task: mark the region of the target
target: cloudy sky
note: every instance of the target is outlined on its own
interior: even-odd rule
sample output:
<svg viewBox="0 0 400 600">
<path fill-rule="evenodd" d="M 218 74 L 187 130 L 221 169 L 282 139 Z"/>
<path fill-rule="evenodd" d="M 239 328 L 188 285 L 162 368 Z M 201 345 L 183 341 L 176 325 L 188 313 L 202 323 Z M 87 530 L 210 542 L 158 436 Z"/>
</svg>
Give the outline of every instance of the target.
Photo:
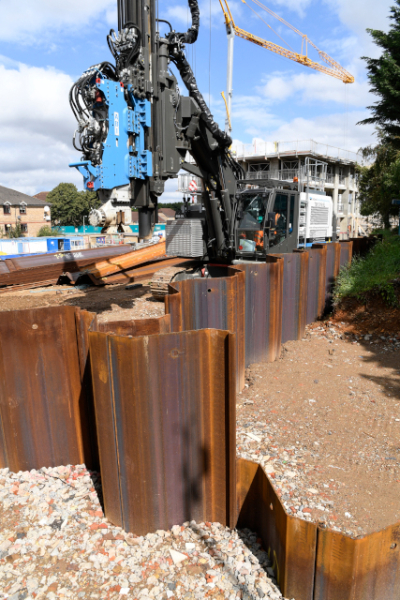
<svg viewBox="0 0 400 600">
<path fill-rule="evenodd" d="M 17 4 L 11 0 L 0 0 L 0 184 L 31 194 L 51 189 L 61 182 L 75 182 L 81 190 L 81 176 L 67 165 L 79 157 L 72 147 L 71 140 L 75 125 L 68 101 L 68 92 L 72 84 L 86 68 L 103 60 L 111 60 L 105 39 L 109 29 L 117 25 L 116 0 L 22 0 Z M 369 114 L 365 108 L 376 100 L 369 92 L 363 56 L 377 56 L 377 50 L 365 28 L 388 29 L 391 0 L 277 0 L 268 0 L 267 6 L 308 36 L 320 49 L 328 53 L 355 76 L 355 84 L 348 85 L 269 52 L 242 39 L 236 38 L 234 64 L 233 137 L 244 144 L 256 140 L 276 141 L 313 140 L 354 151 L 375 141 L 373 127 L 355 125 Z M 198 43 L 187 51 L 202 91 L 217 121 L 223 128 L 225 116 L 221 94 L 226 84 L 226 36 L 222 12 L 218 0 L 201 0 L 201 27 Z M 259 36 L 300 51 L 301 38 L 257 7 L 252 1 L 231 0 L 231 6 L 237 25 Z M 186 30 L 190 18 L 186 0 L 159 0 L 160 17 L 169 19 L 177 30 Z M 170 181 L 164 200 L 175 200 L 176 181 Z M 257 10 L 269 27 L 252 12 L 249 6 Z"/>
</svg>

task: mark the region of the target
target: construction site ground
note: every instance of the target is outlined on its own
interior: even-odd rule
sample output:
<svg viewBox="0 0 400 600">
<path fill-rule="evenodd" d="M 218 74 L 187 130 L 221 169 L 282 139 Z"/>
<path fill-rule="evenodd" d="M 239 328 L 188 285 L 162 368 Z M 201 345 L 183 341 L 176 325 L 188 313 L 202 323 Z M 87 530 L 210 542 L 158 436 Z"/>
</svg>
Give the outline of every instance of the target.
<svg viewBox="0 0 400 600">
<path fill-rule="evenodd" d="M 373 297 L 368 304 L 349 302 L 328 319 L 309 325 L 304 340 L 285 343 L 280 360 L 273 363 L 251 365 L 247 370 L 246 387 L 237 397 L 237 455 L 261 463 L 289 513 L 358 536 L 377 530 L 400 520 L 399 494 L 400 488 L 400 309 L 391 309 Z M 160 533 L 153 549 L 153 538 L 143 542 L 140 558 L 143 563 L 141 584 L 130 580 L 127 560 L 132 545 L 103 518 L 95 494 L 88 488 L 85 502 L 71 502 L 70 526 L 64 525 L 65 518 L 62 514 L 49 526 L 44 523 L 57 508 L 45 481 L 38 482 L 41 510 L 21 518 L 20 495 L 25 499 L 36 484 L 29 474 L 13 476 L 0 473 L 0 524 L 0 565 L 2 598 L 60 597 L 61 575 L 78 573 L 73 593 L 66 589 L 65 597 L 85 597 L 98 565 L 104 577 L 104 595 L 100 590 L 89 596 L 105 598 L 126 594 L 131 597 L 169 598 L 226 597 L 281 597 L 273 583 L 260 575 L 259 558 L 264 567 L 269 566 L 265 556 L 253 557 L 253 553 L 261 550 L 255 537 L 241 540 L 216 526 L 216 540 L 212 544 L 210 561 L 196 545 L 214 539 L 214 532 L 191 533 L 186 526 L 180 535 Z M 153 301 L 146 285 L 132 290 L 119 286 L 77 288 L 57 286 L 30 291 L 8 292 L 0 295 L 0 311 L 68 304 L 96 312 L 100 321 L 155 317 L 164 314 L 164 304 Z M 40 556 L 45 558 L 41 575 L 30 574 L 28 536 L 36 537 L 40 534 Z M 72 523 L 82 530 L 81 548 L 62 561 L 63 574 L 54 567 L 64 551 L 71 546 Z M 13 570 L 27 590 L 27 576 L 38 579 L 37 591 L 43 587 L 44 593 L 18 596 L 12 577 Z M 188 572 L 204 579 L 204 590 L 192 588 Z M 107 547 L 111 544 L 116 567 L 103 574 L 102 567 L 111 560 Z M 189 557 L 176 565 L 170 549 L 186 553 Z M 188 550 L 193 542 L 197 553 L 192 556 Z M 215 547 L 225 556 L 216 560 Z M 186 565 L 189 570 L 180 576 L 177 572 Z M 11 583 L 5 593 L 4 578 Z M 243 564 L 236 568 L 238 555 Z M 156 573 L 148 583 L 152 568 Z M 157 589 L 157 581 L 167 582 Z"/>
<path fill-rule="evenodd" d="M 29 290 L 0 292 L 0 310 L 18 310 L 32 308 L 69 305 L 97 313 L 99 322 L 106 322 L 114 320 L 128 320 L 163 316 L 165 312 L 163 303 L 154 300 L 149 292 L 149 286 L 140 284 L 134 289 L 126 289 L 126 285 L 109 285 L 102 287 L 90 286 L 86 284 L 80 286 L 61 286 L 57 285 Z"/>
</svg>

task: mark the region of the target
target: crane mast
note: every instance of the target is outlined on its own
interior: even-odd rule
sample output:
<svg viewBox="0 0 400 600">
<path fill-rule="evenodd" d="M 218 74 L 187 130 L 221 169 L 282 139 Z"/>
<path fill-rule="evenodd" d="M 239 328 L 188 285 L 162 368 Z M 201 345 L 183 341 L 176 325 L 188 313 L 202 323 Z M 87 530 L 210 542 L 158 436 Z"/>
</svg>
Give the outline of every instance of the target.
<svg viewBox="0 0 400 600">
<path fill-rule="evenodd" d="M 228 45 L 227 60 L 227 114 L 225 122 L 225 131 L 230 134 L 232 129 L 231 120 L 232 109 L 233 87 L 233 68 L 234 50 L 234 46 L 235 32 L 231 24 L 226 24 Z"/>
</svg>

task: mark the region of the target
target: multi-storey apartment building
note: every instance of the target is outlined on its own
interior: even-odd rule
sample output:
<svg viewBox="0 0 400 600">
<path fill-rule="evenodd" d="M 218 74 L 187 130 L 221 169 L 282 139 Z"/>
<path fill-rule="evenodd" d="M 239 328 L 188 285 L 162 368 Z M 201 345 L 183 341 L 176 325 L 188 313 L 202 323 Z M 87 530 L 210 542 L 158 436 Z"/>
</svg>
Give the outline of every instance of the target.
<svg viewBox="0 0 400 600">
<path fill-rule="evenodd" d="M 44 200 L 37 197 L 32 197 L 12 189 L 0 186 L 0 237 L 20 223 L 22 234 L 35 237 L 43 225 L 50 225 L 51 219 L 50 204 Z"/>
<path fill-rule="evenodd" d="M 256 141 L 252 144 L 235 144 L 233 148 L 236 158 L 244 168 L 248 180 L 276 179 L 291 182 L 301 180 L 301 169 L 307 157 L 327 163 L 326 175 L 324 186 L 326 194 L 331 196 L 333 200 L 333 211 L 336 218 L 337 229 L 341 240 L 359 235 L 360 224 L 360 204 L 358 198 L 358 185 L 355 164 L 361 160 L 356 153 L 319 143 L 312 140 L 291 142 L 264 142 Z"/>
</svg>

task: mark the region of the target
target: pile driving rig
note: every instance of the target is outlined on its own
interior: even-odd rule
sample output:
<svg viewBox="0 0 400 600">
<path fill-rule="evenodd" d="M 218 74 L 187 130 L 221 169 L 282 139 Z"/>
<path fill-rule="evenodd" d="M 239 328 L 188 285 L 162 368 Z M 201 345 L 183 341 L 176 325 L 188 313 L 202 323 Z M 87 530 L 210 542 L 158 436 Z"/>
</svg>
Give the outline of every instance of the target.
<svg viewBox="0 0 400 600">
<path fill-rule="evenodd" d="M 289 252 L 300 244 L 300 192 L 293 189 L 282 189 L 282 182 L 257 190 L 239 190 L 245 174 L 229 150 L 231 139 L 216 123 L 197 85 L 192 69 L 185 56 L 185 45 L 194 43 L 199 35 L 200 14 L 197 0 L 188 0 L 192 23 L 186 34 L 177 32 L 168 21 L 156 18 L 156 0 L 118 0 L 118 33 L 111 30 L 106 40 L 116 65 L 104 61 L 89 68 L 71 88 L 70 103 L 78 122 L 73 144 L 82 154 L 82 160 L 71 164 L 83 174 L 85 188 L 97 191 L 104 206 L 91 212 L 89 222 L 109 230 L 112 226 L 122 232 L 131 223 L 131 208 L 136 207 L 139 214 L 139 239 L 148 239 L 157 220 L 157 205 L 167 179 L 176 177 L 181 169 L 201 178 L 203 185 L 201 200 L 202 209 L 195 209 L 173 223 L 167 232 L 167 254 L 200 258 L 205 261 L 230 264 L 237 260 L 264 260 L 268 252 Z M 181 95 L 176 78 L 170 70 L 171 64 L 176 67 L 188 91 L 188 96 Z M 157 32 L 160 26 L 170 30 L 163 37 Z M 332 227 L 327 227 L 323 238 L 331 237 Z M 189 153 L 193 161 L 185 160 Z"/>
</svg>

